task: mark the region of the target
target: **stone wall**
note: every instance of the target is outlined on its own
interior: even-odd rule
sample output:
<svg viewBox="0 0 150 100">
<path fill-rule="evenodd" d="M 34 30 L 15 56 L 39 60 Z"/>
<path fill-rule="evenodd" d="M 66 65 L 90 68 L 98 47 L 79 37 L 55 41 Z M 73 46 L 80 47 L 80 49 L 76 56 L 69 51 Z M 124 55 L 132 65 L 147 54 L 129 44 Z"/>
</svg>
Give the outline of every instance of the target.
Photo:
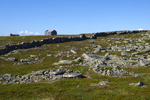
<svg viewBox="0 0 150 100">
<path fill-rule="evenodd" d="M 112 35 L 118 35 L 129 34 L 143 32 L 150 32 L 150 30 L 135 30 L 131 31 L 116 31 L 108 32 L 104 32 L 94 33 L 92 37 L 96 39 L 98 37 Z"/>
<path fill-rule="evenodd" d="M 149 30 L 137 30 L 133 31 L 118 31 L 108 32 L 104 32 L 94 33 L 91 37 L 87 37 L 83 34 L 79 35 L 81 36 L 71 37 L 62 37 L 48 38 L 38 41 L 34 41 L 34 40 L 31 42 L 24 42 L 16 44 L 12 44 L 4 45 L 6 46 L 2 49 L 0 49 L 0 55 L 3 55 L 9 53 L 11 51 L 18 49 L 25 49 L 35 47 L 41 46 L 45 44 L 58 43 L 73 41 L 80 41 L 88 39 L 96 39 L 98 37 L 112 35 L 116 35 L 114 34 L 118 35 L 127 34 L 135 33 L 144 32 L 148 32 L 148 31 L 150 32 Z"/>
</svg>

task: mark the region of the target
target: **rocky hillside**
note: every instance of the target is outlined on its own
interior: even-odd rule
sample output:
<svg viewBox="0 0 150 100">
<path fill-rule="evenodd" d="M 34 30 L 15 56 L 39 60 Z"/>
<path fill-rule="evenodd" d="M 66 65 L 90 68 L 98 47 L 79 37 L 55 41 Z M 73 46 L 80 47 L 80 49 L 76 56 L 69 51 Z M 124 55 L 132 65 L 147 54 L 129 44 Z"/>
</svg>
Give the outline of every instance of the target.
<svg viewBox="0 0 150 100">
<path fill-rule="evenodd" d="M 48 37 L 44 36 L 20 37 L 0 37 L 1 46 L 0 51 L 0 91 L 0 97 L 4 99 L 57 99 L 69 99 L 84 99 L 88 100 L 99 99 L 136 99 L 134 98 L 143 99 L 149 99 L 150 83 L 150 75 L 149 77 L 150 69 L 150 33 L 147 29 L 142 31 L 125 31 L 103 32 L 91 34 L 84 34 L 77 36 L 68 36 Z M 35 41 L 30 42 L 33 38 Z"/>
</svg>

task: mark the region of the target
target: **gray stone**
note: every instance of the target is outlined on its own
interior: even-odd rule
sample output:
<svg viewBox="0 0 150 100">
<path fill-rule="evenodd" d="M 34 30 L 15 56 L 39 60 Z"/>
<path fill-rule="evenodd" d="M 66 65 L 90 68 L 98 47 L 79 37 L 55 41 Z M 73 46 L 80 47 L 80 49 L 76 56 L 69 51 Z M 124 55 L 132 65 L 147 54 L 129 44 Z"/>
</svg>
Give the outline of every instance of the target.
<svg viewBox="0 0 150 100">
<path fill-rule="evenodd" d="M 37 57 L 37 55 L 30 55 L 30 57 Z"/>
<path fill-rule="evenodd" d="M 56 69 L 58 70 L 53 70 L 48 73 L 51 75 L 60 75 L 65 73 L 67 71 L 64 69 Z"/>
<path fill-rule="evenodd" d="M 4 79 L 2 78 L 4 77 L 0 76 L 0 80 Z"/>
<path fill-rule="evenodd" d="M 100 67 L 100 64 L 96 64 L 95 67 L 98 68 Z"/>
<path fill-rule="evenodd" d="M 147 85 L 146 84 L 142 82 L 137 82 L 139 83 L 129 83 L 129 85 L 134 86 L 146 87 Z"/>
<path fill-rule="evenodd" d="M 97 84 L 101 85 L 108 85 L 109 83 L 109 81 L 102 81 Z"/>
<path fill-rule="evenodd" d="M 97 45 L 95 49 L 94 53 L 98 53 L 102 50 L 106 50 L 103 48 L 101 47 L 103 46 Z"/>
<path fill-rule="evenodd" d="M 4 60 L 11 61 L 16 61 L 18 60 L 14 57 L 11 57 Z"/>
<path fill-rule="evenodd" d="M 18 50 L 14 50 L 10 52 L 9 55 L 12 54 L 21 54 Z"/>
<path fill-rule="evenodd" d="M 93 45 L 92 48 L 97 48 L 97 45 Z"/>
<path fill-rule="evenodd" d="M 74 61 L 68 60 L 62 60 L 56 63 L 53 63 L 53 65 L 57 65 L 64 64 L 70 64 Z"/>
<path fill-rule="evenodd" d="M 39 58 L 35 58 L 35 60 L 39 60 Z"/>
<path fill-rule="evenodd" d="M 45 70 L 40 70 L 36 72 L 35 71 L 34 76 L 40 75 L 44 75 Z"/>
<path fill-rule="evenodd" d="M 73 61 L 77 62 L 82 62 L 82 61 L 81 57 L 79 57 Z"/>
<path fill-rule="evenodd" d="M 130 54 L 132 55 L 130 56 L 134 56 L 139 55 L 139 52 L 135 52 Z"/>
<path fill-rule="evenodd" d="M 78 53 L 74 50 L 71 50 L 72 53 L 76 54 Z"/>
<path fill-rule="evenodd" d="M 51 54 L 47 54 L 48 57 L 53 57 L 53 55 Z"/>
<path fill-rule="evenodd" d="M 29 60 L 27 59 L 20 59 L 21 62 L 29 62 Z"/>
<path fill-rule="evenodd" d="M 143 52 L 150 52 L 150 48 L 146 48 L 141 51 Z"/>
<path fill-rule="evenodd" d="M 66 73 L 62 75 L 64 76 L 62 77 L 67 78 L 80 78 L 84 75 L 81 73 Z"/>
<path fill-rule="evenodd" d="M 124 56 L 130 56 L 130 54 L 126 52 L 121 52 L 121 55 Z"/>
<path fill-rule="evenodd" d="M 105 57 L 107 57 L 111 54 L 109 52 L 105 54 Z"/>
<path fill-rule="evenodd" d="M 3 78 L 8 77 L 10 78 L 12 75 L 7 73 L 3 75 Z"/>
<path fill-rule="evenodd" d="M 140 59 L 138 63 L 139 63 L 140 66 L 144 67 L 145 65 L 145 67 L 149 65 L 150 63 L 148 60 L 144 60 Z"/>
<path fill-rule="evenodd" d="M 103 59 L 104 57 L 99 55 L 88 53 L 83 53 L 82 56 L 83 57 L 88 61 L 91 61 L 95 59 Z"/>
</svg>

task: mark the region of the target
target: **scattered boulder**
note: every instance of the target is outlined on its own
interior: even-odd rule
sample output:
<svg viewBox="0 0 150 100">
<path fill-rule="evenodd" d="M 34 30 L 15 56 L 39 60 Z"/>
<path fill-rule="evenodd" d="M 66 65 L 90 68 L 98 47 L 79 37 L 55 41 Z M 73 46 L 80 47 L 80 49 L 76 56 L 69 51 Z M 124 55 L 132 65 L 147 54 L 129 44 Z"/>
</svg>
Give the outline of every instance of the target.
<svg viewBox="0 0 150 100">
<path fill-rule="evenodd" d="M 63 74 L 67 71 L 64 69 L 56 69 L 58 70 L 53 70 L 49 72 L 51 75 L 58 75 Z"/>
<path fill-rule="evenodd" d="M 83 53 L 82 56 L 83 57 L 86 59 L 84 60 L 91 61 L 95 59 L 103 59 L 105 57 L 102 56 L 90 53 Z"/>
<path fill-rule="evenodd" d="M 147 85 L 146 84 L 142 82 L 137 82 L 139 83 L 129 83 L 130 86 L 135 86 L 146 87 Z"/>
<path fill-rule="evenodd" d="M 109 81 L 103 81 L 99 82 L 99 85 L 108 85 L 109 83 Z"/>
<path fill-rule="evenodd" d="M 77 62 L 82 62 L 82 61 L 81 57 L 79 57 L 73 61 Z"/>
<path fill-rule="evenodd" d="M 35 58 L 33 57 L 37 57 L 37 55 L 30 55 L 30 57 Z"/>
<path fill-rule="evenodd" d="M 70 60 L 60 60 L 59 62 L 53 63 L 53 65 L 57 65 L 64 64 L 70 64 L 74 61 Z"/>
<path fill-rule="evenodd" d="M 67 73 L 62 75 L 64 76 L 62 77 L 67 78 L 80 78 L 84 75 L 81 73 Z"/>
<path fill-rule="evenodd" d="M 47 54 L 48 57 L 53 57 L 53 55 L 51 54 Z"/>
<path fill-rule="evenodd" d="M 27 59 L 20 59 L 20 62 L 29 62 L 29 60 Z"/>
<path fill-rule="evenodd" d="M 121 55 L 124 56 L 130 56 L 130 54 L 126 52 L 121 52 Z"/>
<path fill-rule="evenodd" d="M 76 72 L 70 70 L 62 69 L 57 69 L 53 70 L 41 70 L 34 72 L 33 70 L 31 73 L 24 75 L 16 75 L 12 76 L 11 74 L 5 74 L 2 76 L 0 76 L 0 80 L 3 80 L 1 81 L 0 82 L 4 84 L 14 83 L 12 84 L 17 84 L 32 83 L 36 83 L 41 81 L 42 80 L 55 80 L 65 78 L 80 78 L 84 75 L 83 74 L 76 71 Z"/>
<path fill-rule="evenodd" d="M 72 53 L 76 54 L 78 53 L 74 50 L 71 50 Z"/>
<path fill-rule="evenodd" d="M 18 60 L 14 57 L 11 57 L 4 60 L 11 61 L 16 61 Z"/>
</svg>

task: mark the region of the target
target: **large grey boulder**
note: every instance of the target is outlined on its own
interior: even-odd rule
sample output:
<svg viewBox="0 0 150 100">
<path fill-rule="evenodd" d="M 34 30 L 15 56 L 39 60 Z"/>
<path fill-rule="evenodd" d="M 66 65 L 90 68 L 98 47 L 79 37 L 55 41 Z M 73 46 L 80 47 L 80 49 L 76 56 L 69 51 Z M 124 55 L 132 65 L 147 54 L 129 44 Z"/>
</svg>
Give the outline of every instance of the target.
<svg viewBox="0 0 150 100">
<path fill-rule="evenodd" d="M 56 69 L 58 70 L 53 70 L 48 73 L 51 75 L 58 75 L 63 74 L 67 71 L 64 69 Z"/>
<path fill-rule="evenodd" d="M 148 47 L 144 49 L 143 48 L 142 52 L 150 52 L 150 47 Z"/>
<path fill-rule="evenodd" d="M 142 82 L 137 82 L 139 83 L 129 83 L 130 86 L 135 86 L 146 87 L 147 85 L 146 84 Z"/>
<path fill-rule="evenodd" d="M 80 78 L 84 75 L 81 73 L 66 73 L 62 75 L 64 76 L 62 77 L 67 78 Z"/>
<path fill-rule="evenodd" d="M 91 61 L 97 59 L 103 59 L 105 57 L 103 56 L 102 56 L 90 53 L 83 53 L 82 56 L 83 57 L 88 61 Z"/>
<path fill-rule="evenodd" d="M 144 60 L 140 59 L 138 63 L 140 66 L 144 67 L 150 65 L 150 62 L 148 60 Z"/>
</svg>

